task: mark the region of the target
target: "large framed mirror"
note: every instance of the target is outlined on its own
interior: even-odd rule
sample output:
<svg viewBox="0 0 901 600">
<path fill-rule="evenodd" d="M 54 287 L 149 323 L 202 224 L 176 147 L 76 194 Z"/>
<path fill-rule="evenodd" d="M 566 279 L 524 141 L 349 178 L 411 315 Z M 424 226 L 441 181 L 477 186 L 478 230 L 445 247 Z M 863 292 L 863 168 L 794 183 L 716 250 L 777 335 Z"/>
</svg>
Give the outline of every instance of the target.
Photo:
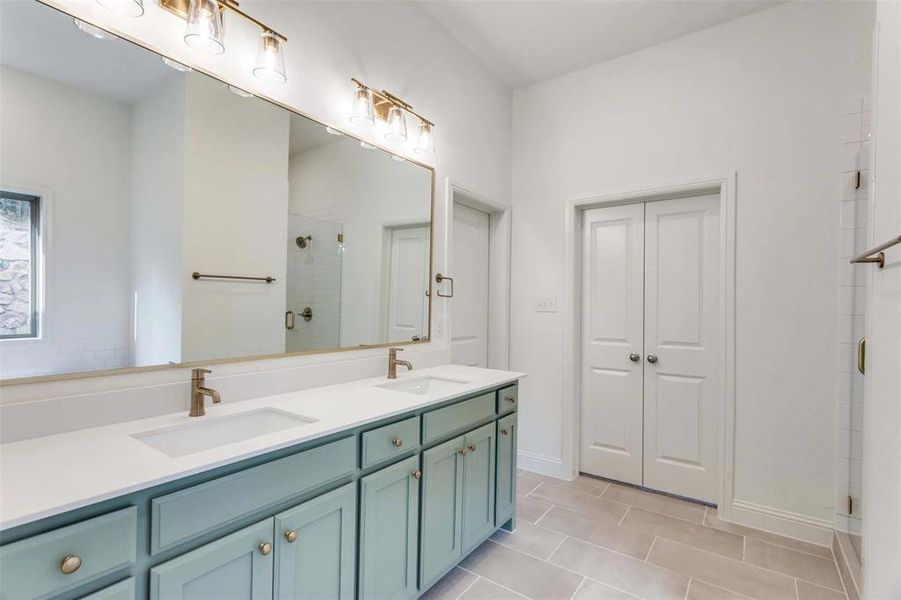
<svg viewBox="0 0 901 600">
<path fill-rule="evenodd" d="M 201 73 L 171 69 L 159 55 L 133 43 L 107 35 L 35 0 L 0 3 L 0 290 L 0 379 L 7 383 L 42 376 L 246 359 L 425 341 L 429 340 L 432 220 L 434 173 L 430 167 L 406 160 Z"/>
</svg>

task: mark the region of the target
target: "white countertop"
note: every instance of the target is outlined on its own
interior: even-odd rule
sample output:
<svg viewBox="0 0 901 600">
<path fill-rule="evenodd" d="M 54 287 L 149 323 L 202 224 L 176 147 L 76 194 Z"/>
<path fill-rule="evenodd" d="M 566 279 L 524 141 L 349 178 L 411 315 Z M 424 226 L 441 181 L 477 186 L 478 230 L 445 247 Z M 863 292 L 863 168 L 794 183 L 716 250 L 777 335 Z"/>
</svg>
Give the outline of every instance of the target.
<svg viewBox="0 0 901 600">
<path fill-rule="evenodd" d="M 187 416 L 189 399 L 185 397 L 185 410 L 179 413 L 86 429 L 0 445 L 0 530 L 6 529 L 225 465 L 441 402 L 454 397 L 472 393 L 510 383 L 524 376 L 520 373 L 450 365 L 399 374 L 398 380 L 431 376 L 467 382 L 449 394 L 432 393 L 421 395 L 376 387 L 389 381 L 383 377 L 374 378 L 212 406 L 208 402 L 206 419 L 269 407 L 315 419 L 314 423 L 234 443 L 176 458 L 172 458 L 134 438 L 132 434 L 196 422 Z"/>
</svg>

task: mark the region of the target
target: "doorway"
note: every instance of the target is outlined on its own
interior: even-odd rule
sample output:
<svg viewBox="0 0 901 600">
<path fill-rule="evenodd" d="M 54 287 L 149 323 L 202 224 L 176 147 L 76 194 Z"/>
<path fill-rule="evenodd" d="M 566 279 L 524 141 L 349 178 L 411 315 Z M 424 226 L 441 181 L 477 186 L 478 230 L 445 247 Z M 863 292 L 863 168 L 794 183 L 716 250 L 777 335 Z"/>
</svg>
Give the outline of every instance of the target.
<svg viewBox="0 0 901 600">
<path fill-rule="evenodd" d="M 721 422 L 722 308 L 720 197 L 718 193 L 659 199 L 588 209 L 582 212 L 581 268 L 581 431 L 580 464 L 583 472 L 715 504 L 719 496 Z"/>
</svg>

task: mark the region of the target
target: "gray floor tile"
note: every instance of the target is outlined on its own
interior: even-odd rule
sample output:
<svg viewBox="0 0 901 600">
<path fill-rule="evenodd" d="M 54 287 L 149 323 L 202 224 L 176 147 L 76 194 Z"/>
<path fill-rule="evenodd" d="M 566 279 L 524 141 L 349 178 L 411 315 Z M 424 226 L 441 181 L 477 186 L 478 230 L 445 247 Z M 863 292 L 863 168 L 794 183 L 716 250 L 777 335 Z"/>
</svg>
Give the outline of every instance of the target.
<svg viewBox="0 0 901 600">
<path fill-rule="evenodd" d="M 618 522 L 625 513 L 628 507 L 626 504 L 615 502 L 583 492 L 554 485 L 544 482 L 529 494 L 529 498 L 537 499 L 597 518 L 604 518 Z"/>
<path fill-rule="evenodd" d="M 550 528 L 570 536 L 578 538 L 639 559 L 645 559 L 655 536 L 637 530 L 619 525 L 615 522 L 604 519 L 597 519 L 572 511 L 555 506 L 538 521 L 539 526 Z"/>
<path fill-rule="evenodd" d="M 693 578 L 691 581 L 686 600 L 749 600 L 749 597 L 719 587 Z"/>
<path fill-rule="evenodd" d="M 688 577 L 612 551 L 570 538 L 551 556 L 550 563 L 562 565 L 587 577 L 642 598 L 655 599 L 680 599 L 684 598 L 689 581 Z"/>
<path fill-rule="evenodd" d="M 833 590 L 801 580 L 797 580 L 799 600 L 847 600 L 844 592 Z"/>
<path fill-rule="evenodd" d="M 461 600 L 508 600 L 527 598 L 522 595 L 498 585 L 484 578 L 481 578 L 461 596 Z"/>
<path fill-rule="evenodd" d="M 525 521 L 535 523 L 547 510 L 551 508 L 551 503 L 529 497 L 517 496 L 517 522 Z"/>
<path fill-rule="evenodd" d="M 835 562 L 758 540 L 750 538 L 746 540 L 745 553 L 745 562 L 753 564 L 799 578 L 812 583 L 837 590 L 843 590 Z"/>
<path fill-rule="evenodd" d="M 753 538 L 816 555 L 823 558 L 832 559 L 832 553 L 830 548 L 775 534 L 758 530 L 721 520 L 717 517 L 715 508 L 708 508 L 704 521 L 705 525 L 724 531 Z"/>
<path fill-rule="evenodd" d="M 503 586 L 532 598 L 571 598 L 581 582 L 581 577 L 573 573 L 508 547 L 489 540 L 484 543 L 462 562 L 462 567 Z"/>
<path fill-rule="evenodd" d="M 642 509 L 702 524 L 706 508 L 705 506 L 649 492 L 626 486 L 615 484 L 611 484 L 609 488 L 603 493 L 603 497 L 620 502 L 632 505 Z"/>
<path fill-rule="evenodd" d="M 637 597 L 592 580 L 586 578 L 576 594 L 572 600 L 637 600 Z"/>
<path fill-rule="evenodd" d="M 632 506 L 623 520 L 621 524 L 653 535 L 658 535 L 739 560 L 743 557 L 743 537 L 677 518 L 667 516 L 663 514 L 648 511 Z"/>
<path fill-rule="evenodd" d="M 447 574 L 430 588 L 421 598 L 423 600 L 443 600 L 456 599 L 475 582 L 478 577 L 459 568 L 455 568 Z"/>
<path fill-rule="evenodd" d="M 511 533 L 501 530 L 492 535 L 491 539 L 545 560 L 550 556 L 563 540 L 565 536 L 559 532 L 544 528 L 522 520 L 517 525 L 515 532 Z"/>
</svg>

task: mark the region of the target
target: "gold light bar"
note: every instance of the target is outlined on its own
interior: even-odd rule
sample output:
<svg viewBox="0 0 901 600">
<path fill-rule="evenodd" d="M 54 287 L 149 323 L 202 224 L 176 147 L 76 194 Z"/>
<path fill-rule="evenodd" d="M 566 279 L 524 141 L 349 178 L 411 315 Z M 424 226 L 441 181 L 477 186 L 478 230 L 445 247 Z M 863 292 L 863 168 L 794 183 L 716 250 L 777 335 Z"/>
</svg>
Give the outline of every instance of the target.
<svg viewBox="0 0 901 600">
<path fill-rule="evenodd" d="M 375 112 L 380 119 L 387 122 L 388 112 L 392 106 L 397 106 L 418 119 L 422 122 L 434 128 L 435 124 L 413 110 L 412 105 L 398 97 L 385 90 L 379 91 L 368 86 L 352 76 L 351 80 L 357 87 L 369 90 L 379 100 L 374 103 Z"/>
<path fill-rule="evenodd" d="M 252 23 L 264 31 L 274 34 L 277 37 L 286 42 L 287 38 L 264 23 L 250 15 L 239 7 L 239 3 L 235 0 L 216 0 L 217 4 L 223 9 L 228 9 Z M 165 9 L 186 20 L 190 0 L 160 0 L 160 6 Z"/>
</svg>

